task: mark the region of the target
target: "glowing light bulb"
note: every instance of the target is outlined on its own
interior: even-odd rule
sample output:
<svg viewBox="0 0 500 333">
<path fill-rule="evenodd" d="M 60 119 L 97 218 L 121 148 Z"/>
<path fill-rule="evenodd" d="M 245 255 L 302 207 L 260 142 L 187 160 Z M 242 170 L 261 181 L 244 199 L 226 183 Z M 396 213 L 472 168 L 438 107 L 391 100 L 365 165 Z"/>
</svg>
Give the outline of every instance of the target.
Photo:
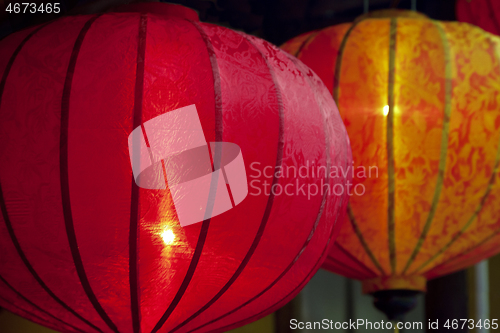
<svg viewBox="0 0 500 333">
<path fill-rule="evenodd" d="M 389 111 L 389 106 L 387 105 L 386 104 L 383 108 L 383 115 L 386 116 L 388 115 Z"/>
<path fill-rule="evenodd" d="M 163 240 L 166 245 L 169 245 L 173 243 L 175 239 L 175 236 L 172 230 L 170 229 L 165 229 L 161 235 L 161 236 Z"/>
</svg>

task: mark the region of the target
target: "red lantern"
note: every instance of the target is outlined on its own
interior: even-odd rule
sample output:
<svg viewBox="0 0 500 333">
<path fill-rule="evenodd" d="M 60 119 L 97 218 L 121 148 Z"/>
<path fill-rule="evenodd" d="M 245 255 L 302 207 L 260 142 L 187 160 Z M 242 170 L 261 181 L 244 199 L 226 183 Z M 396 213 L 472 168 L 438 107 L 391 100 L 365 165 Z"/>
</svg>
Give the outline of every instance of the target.
<svg viewBox="0 0 500 333">
<path fill-rule="evenodd" d="M 498 35 L 500 35 L 500 2 L 497 0 L 457 0 L 456 5 L 456 15 L 458 21 L 470 23 L 478 26 L 488 32 Z"/>
<path fill-rule="evenodd" d="M 0 306 L 43 325 L 65 332 L 155 332 L 221 331 L 241 325 L 271 313 L 295 296 L 318 268 L 347 203 L 346 194 L 337 196 L 323 190 L 328 186 L 345 185 L 347 178 L 333 178 L 323 171 L 302 177 L 280 173 L 283 169 L 344 167 L 352 164 L 347 134 L 330 94 L 315 74 L 300 62 L 267 42 L 218 26 L 198 22 L 195 12 L 180 6 L 161 4 L 140 4 L 102 15 L 67 17 L 10 35 L 0 42 L 0 160 L 0 204 L 3 216 L 0 225 Z M 240 147 L 248 182 L 248 194 L 242 202 L 223 213 L 181 228 L 171 189 L 147 189 L 138 187 L 133 176 L 127 141 L 131 131 L 158 117 L 194 103 L 206 142 L 231 142 Z"/>
</svg>

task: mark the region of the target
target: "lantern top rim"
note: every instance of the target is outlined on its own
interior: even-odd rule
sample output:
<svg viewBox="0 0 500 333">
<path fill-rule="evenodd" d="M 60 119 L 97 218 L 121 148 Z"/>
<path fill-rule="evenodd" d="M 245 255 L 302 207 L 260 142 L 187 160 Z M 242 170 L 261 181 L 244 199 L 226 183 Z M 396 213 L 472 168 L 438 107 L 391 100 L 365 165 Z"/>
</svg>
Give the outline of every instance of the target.
<svg viewBox="0 0 500 333">
<path fill-rule="evenodd" d="M 199 22 L 199 18 L 198 14 L 195 10 L 181 5 L 169 3 L 151 2 L 138 2 L 119 6 L 111 10 L 111 12 L 130 12 L 147 13 L 161 15 L 169 18 L 173 18 L 186 19 Z"/>
<path fill-rule="evenodd" d="M 425 19 L 430 19 L 427 15 L 414 11 L 410 10 L 394 9 L 383 9 L 369 12 L 365 14 L 358 16 L 353 22 L 358 22 L 367 19 L 373 19 L 396 18 L 402 18 Z"/>
</svg>

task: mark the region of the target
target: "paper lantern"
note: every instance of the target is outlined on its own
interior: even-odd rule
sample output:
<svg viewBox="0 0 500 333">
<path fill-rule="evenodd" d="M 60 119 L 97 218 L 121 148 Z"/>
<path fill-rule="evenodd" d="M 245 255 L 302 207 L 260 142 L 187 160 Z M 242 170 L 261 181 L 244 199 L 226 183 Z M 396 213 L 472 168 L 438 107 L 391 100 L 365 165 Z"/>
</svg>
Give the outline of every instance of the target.
<svg viewBox="0 0 500 333">
<path fill-rule="evenodd" d="M 372 293 L 383 290 L 425 290 L 426 280 L 469 266 L 500 251 L 500 183 L 496 180 L 499 166 L 500 118 L 500 39 L 468 24 L 430 20 L 419 13 L 384 11 L 364 16 L 352 23 L 338 25 L 299 36 L 286 43 L 283 48 L 296 56 L 317 73 L 332 92 L 351 139 L 354 164 L 353 194 L 350 199 L 347 218 L 324 266 L 331 271 L 363 281 L 363 292 Z"/>
<path fill-rule="evenodd" d="M 294 297 L 318 268 L 331 238 L 339 229 L 336 219 L 345 209 L 348 194 L 336 195 L 321 190 L 328 186 L 345 185 L 349 177 L 331 177 L 325 171 L 304 177 L 280 174 L 278 170 L 351 165 L 349 141 L 332 97 L 316 75 L 302 63 L 269 43 L 222 27 L 199 22 L 194 11 L 176 5 L 156 4 L 131 5 L 100 15 L 66 17 L 12 34 L 0 42 L 0 172 L 2 220 L 0 224 L 0 306 L 38 323 L 63 332 L 154 332 L 221 331 L 264 317 Z M 140 164 L 149 159 L 168 175 L 157 178 L 169 183 L 173 166 L 193 177 L 179 181 L 179 185 L 211 173 L 219 176 L 216 194 L 202 204 L 198 200 L 206 186 L 198 183 L 187 192 L 144 185 L 141 167 L 139 177 L 132 172 L 137 152 Z M 206 209 L 203 221 L 189 220 L 185 226 L 180 225 L 175 196 Z M 199 146 L 203 154 L 180 158 L 189 165 L 170 164 L 172 160 Z M 231 206 L 216 212 L 220 200 L 226 203 L 232 189 Z M 243 179 L 230 178 L 244 165 Z M 233 147 L 228 158 L 224 147 Z M 209 171 L 197 168 L 208 163 Z M 243 194 L 235 192 L 242 183 Z"/>
<path fill-rule="evenodd" d="M 500 2 L 495 0 L 457 0 L 456 5 L 456 15 L 458 21 L 470 23 L 475 25 L 483 29 L 488 32 L 498 35 L 500 35 Z"/>
</svg>

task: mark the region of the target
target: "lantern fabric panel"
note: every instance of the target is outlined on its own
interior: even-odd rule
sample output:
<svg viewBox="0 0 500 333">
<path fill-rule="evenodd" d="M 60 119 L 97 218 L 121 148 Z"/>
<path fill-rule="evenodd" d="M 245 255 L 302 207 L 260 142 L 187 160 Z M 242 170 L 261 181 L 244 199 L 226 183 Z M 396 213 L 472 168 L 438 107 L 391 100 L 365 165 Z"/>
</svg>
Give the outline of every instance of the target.
<svg viewBox="0 0 500 333">
<path fill-rule="evenodd" d="M 133 127 L 130 106 L 134 104 L 137 53 L 140 18 L 117 13 L 114 23 L 97 18 L 86 32 L 76 59 L 69 97 L 67 128 L 67 176 L 66 185 L 69 193 L 66 205 L 71 212 L 75 235 L 83 266 L 91 287 L 106 314 L 111 318 L 116 318 L 120 313 L 129 312 L 129 316 L 121 321 L 114 321 L 118 331 L 123 331 L 132 325 L 130 289 L 123 282 L 129 280 L 129 230 L 123 227 L 123 221 L 130 221 L 130 206 L 132 191 L 129 172 L 122 167 L 128 160 L 127 152 L 121 151 L 122 142 L 128 138 L 127 130 Z M 109 290 L 112 284 L 119 284 L 123 287 Z M 121 154 L 115 158 L 104 158 L 108 156 L 114 156 L 119 150 Z M 108 280 L 103 282 L 102 276 L 106 276 Z M 97 186 L 100 190 L 94 191 Z"/>
<path fill-rule="evenodd" d="M 221 120 L 223 111 L 220 100 L 220 90 L 205 41 L 195 25 L 187 21 L 174 19 L 166 20 L 148 13 L 147 30 L 146 57 L 144 75 L 144 103 L 142 112 L 143 122 L 176 108 L 193 103 L 197 106 L 207 142 L 225 141 Z M 192 258 L 200 249 L 197 244 L 202 244 L 204 234 L 206 238 L 203 250 L 209 245 L 210 236 L 207 223 L 199 223 L 183 228 L 176 224 L 177 217 L 170 192 L 161 190 L 147 191 L 140 189 L 140 200 L 139 240 L 139 281 L 152 281 L 146 285 L 140 287 L 141 330 L 151 332 L 167 311 L 172 315 L 175 308 L 168 306 L 182 295 L 183 299 L 192 293 L 189 289 L 179 292 L 187 276 L 193 276 L 192 284 L 197 280 L 195 274 L 202 267 L 203 259 L 199 261 L 196 271 L 190 269 Z M 216 276 L 205 280 L 214 288 L 230 277 L 230 269 L 236 265 L 221 261 L 221 269 Z M 227 244 L 229 257 L 241 260 L 251 240 L 240 240 L 241 247 L 236 247 L 234 241 L 227 240 Z M 165 244 L 161 234 L 171 229 L 176 238 L 172 244 Z M 191 305 L 197 309 L 208 295 L 200 291 L 198 303 Z M 249 222 L 247 232 L 253 236 L 257 228 Z M 261 201 L 255 205 L 262 209 L 265 203 Z M 212 253 L 218 253 L 222 249 L 215 247 Z M 177 306 L 189 309 L 185 304 L 181 303 Z M 276 131 L 269 131 L 274 140 Z M 256 219 L 255 215 L 250 214 L 249 218 Z M 144 317 L 142 308 L 148 315 Z M 207 255 L 201 252 L 201 258 Z"/>
<path fill-rule="evenodd" d="M 58 331 L 77 332 L 82 332 L 66 324 L 56 317 L 52 315 L 45 310 L 39 307 L 17 291 L 13 289 L 13 287 L 4 280 L 0 279 L 2 282 L 2 287 L 1 291 L 3 296 L 0 300 L 0 306 L 4 307 L 10 307 L 10 311 L 25 318 L 30 318 L 31 321 L 44 326 Z"/>
<path fill-rule="evenodd" d="M 2 296 L 0 299 L 0 304 L 3 308 L 9 304 L 19 304 L 15 307 L 12 307 L 12 311 L 18 314 L 33 318 L 33 321 L 44 324 L 49 327 L 54 328 L 64 327 L 68 329 L 70 327 L 55 318 L 51 318 L 47 312 L 40 308 L 35 306 L 27 300 L 25 296 L 15 289 L 14 289 L 12 285 L 1 276 L 0 277 L 0 285 Z M 5 53 L 0 53 L 0 69 L 3 74 L 9 62 L 10 54 L 14 53 L 20 43 L 37 28 L 32 28 L 30 29 L 26 29 L 15 36 L 11 35 L 6 37 L 2 40 Z M 0 242 L 0 253 L 5 253 L 5 249 L 2 242 Z M 1 265 L 5 264 L 6 260 L 5 256 L 0 256 Z M 56 319 L 56 323 L 50 323 L 50 319 Z M 3 230 L 6 231 L 4 225 L 6 224 L 2 223 Z M 21 206 L 21 211 L 26 207 Z M 4 138 L 0 132 L 0 137 Z M 4 82 L 3 78 L 0 82 Z"/>
<path fill-rule="evenodd" d="M 428 278 L 432 278 L 436 276 L 436 272 L 441 275 L 453 272 L 460 269 L 464 264 L 468 266 L 474 265 L 477 261 L 477 257 L 488 258 L 497 254 L 497 249 L 499 237 L 498 236 L 498 231 L 493 234 L 483 239 L 475 246 L 468 249 L 462 253 L 453 257 L 448 258 L 448 259 L 439 265 L 435 267 L 427 273 Z"/>
<path fill-rule="evenodd" d="M 299 37 L 288 44 L 283 45 L 284 50 L 297 50 L 291 54 L 304 56 L 304 61 L 310 63 L 309 67 L 316 72 L 322 68 L 334 68 L 337 60 L 336 54 L 343 39 L 350 27 L 350 24 L 341 24 L 333 28 L 331 27 L 301 35 L 306 39 L 296 47 L 291 43 L 296 43 L 300 41 Z M 324 75 L 329 75 L 322 78 L 323 82 L 330 92 L 333 92 L 334 72 L 328 74 L 324 73 Z M 308 51 L 309 49 L 313 52 L 302 52 L 302 49 L 307 46 Z M 315 56 L 312 53 L 317 52 Z M 310 42 L 315 41 L 314 44 Z M 317 47 L 322 46 L 321 49 Z M 322 41 L 319 43 L 316 41 Z"/>
<path fill-rule="evenodd" d="M 394 218 L 393 239 L 397 252 L 391 264 L 390 274 L 405 274 L 409 271 L 407 265 L 419 245 L 421 235 L 431 223 L 435 229 L 439 219 L 434 219 L 433 212 L 441 207 L 436 207 L 437 200 L 439 200 L 444 179 L 440 171 L 449 159 L 447 155 L 448 139 L 448 121 L 450 110 L 450 79 L 447 65 L 447 45 L 439 24 L 429 20 L 422 20 L 417 23 L 405 20 L 397 20 L 397 31 L 393 39 L 396 44 L 394 63 L 395 70 L 393 87 L 389 87 L 394 97 L 393 122 L 393 144 L 392 151 L 394 162 L 393 178 L 395 193 L 392 201 Z M 421 256 L 424 251 L 423 247 L 419 252 Z M 413 41 L 418 38 L 418 44 Z"/>
<path fill-rule="evenodd" d="M 332 247 L 335 247 L 335 256 L 327 256 L 322 266 L 325 269 L 337 272 L 342 275 L 349 278 L 361 280 L 367 278 L 376 278 L 377 274 L 340 245 L 336 242 L 332 243 Z"/>
<path fill-rule="evenodd" d="M 265 154 L 257 159 L 259 165 L 270 166 L 272 170 L 281 161 L 283 153 L 279 143 L 284 138 L 283 111 L 279 104 L 279 92 L 272 80 L 272 75 L 260 53 L 253 49 L 250 44 L 237 34 L 215 26 L 203 25 L 203 29 L 208 47 L 212 50 L 216 68 L 216 75 L 220 78 L 219 95 L 221 106 L 222 140 L 239 144 L 243 152 L 249 152 L 254 156 L 265 151 L 272 151 L 272 154 Z M 241 278 L 246 281 L 244 274 L 250 272 L 253 262 L 258 254 L 254 251 L 257 244 L 261 247 L 266 240 L 267 233 L 263 233 L 264 226 L 268 231 L 268 224 L 273 220 L 273 215 L 266 215 L 272 202 L 275 211 L 277 196 L 270 200 L 261 195 L 242 202 L 242 208 L 249 212 L 247 217 L 240 217 L 236 209 L 227 212 L 223 224 L 216 223 L 210 228 L 202 255 L 193 279 L 176 311 L 172 313 L 173 319 L 165 324 L 161 331 L 189 330 L 187 323 L 198 326 L 209 318 L 230 311 L 234 307 L 235 295 L 231 296 L 234 288 L 245 296 L 252 293 L 251 287 L 245 287 L 244 293 L 237 285 Z M 210 253 L 221 253 L 230 243 L 235 252 L 220 258 L 214 256 Z M 245 227 L 246 240 L 234 236 L 236 230 Z M 213 268 L 215 259 L 222 268 L 216 275 L 209 273 Z M 248 167 L 247 177 L 251 181 L 252 170 Z M 212 292 L 199 293 L 209 286 Z M 220 306 L 211 306 L 220 299 Z M 252 94 L 248 94 L 247 89 L 255 89 Z M 268 142 L 257 140 L 256 135 Z M 255 286 L 260 286 L 257 276 Z M 255 117 L 267 122 L 255 121 Z M 261 96 L 257 100 L 250 96 Z M 192 311 L 184 311 L 189 307 Z"/>
<path fill-rule="evenodd" d="M 425 289 L 425 277 L 432 278 L 462 268 L 479 260 L 498 251 L 488 239 L 497 232 L 499 212 L 495 205 L 498 150 L 500 135 L 498 120 L 499 113 L 498 84 L 499 73 L 498 38 L 467 24 L 440 22 L 422 18 L 403 18 L 397 13 L 385 13 L 388 17 L 363 17 L 349 26 L 339 25 L 308 34 L 286 43 L 283 48 L 305 62 L 328 84 L 332 83 L 332 92 L 351 138 L 355 166 L 378 166 L 378 177 L 373 178 L 355 172 L 354 184 L 363 184 L 366 188 L 366 195 L 350 197 L 349 223 L 345 223 L 324 267 L 347 276 L 365 281 L 365 292 L 371 292 L 383 289 Z M 475 258 L 462 252 L 478 254 Z"/>
<path fill-rule="evenodd" d="M 8 77 L 3 76 L 2 107 L 2 130 L 9 145 L 4 146 L 4 160 L 10 163 L 2 163 L 1 187 L 3 196 L 1 242 L 5 249 L 2 256 L 1 275 L 14 287 L 36 304 L 44 304 L 43 308 L 52 313 L 58 313 L 58 318 L 82 330 L 104 329 L 105 324 L 89 302 L 81 302 L 87 298 L 80 284 L 68 242 L 61 202 L 61 186 L 59 174 L 59 128 L 64 81 L 72 50 L 79 32 L 89 19 L 82 17 L 77 19 L 68 18 L 61 20 L 59 28 L 50 24 L 33 31 L 33 35 L 26 37 L 24 44 L 19 43 L 16 61 L 10 62 L 4 73 L 8 70 Z M 16 202 L 23 207 L 18 214 L 10 208 Z M 20 98 L 21 91 L 28 91 L 31 98 Z M 47 48 L 46 41 L 56 43 L 57 47 Z M 54 228 L 45 228 L 49 220 Z M 42 39 L 34 38 L 40 33 Z M 53 290 L 60 290 L 56 295 Z"/>
<path fill-rule="evenodd" d="M 473 24 L 483 29 L 488 32 L 498 35 L 500 34 L 500 2 L 493 0 L 476 0 L 472 1 L 468 0 L 457 0 L 456 5 L 456 16 L 458 21 Z"/>
<path fill-rule="evenodd" d="M 349 38 L 354 37 L 355 43 L 345 43 L 342 59 L 337 58 L 337 62 L 342 61 L 338 76 L 344 79 L 346 86 L 345 90 L 336 84 L 334 88 L 334 98 L 338 95 L 338 104 L 339 110 L 352 109 L 352 103 L 360 103 L 360 115 L 351 113 L 343 115 L 344 122 L 351 124 L 353 130 L 349 136 L 358 138 L 362 140 L 351 140 L 352 150 L 357 152 L 355 162 L 365 166 L 378 166 L 378 177 L 368 177 L 364 179 L 367 192 L 372 196 L 360 196 L 357 201 L 350 199 L 350 208 L 356 215 L 351 221 L 365 237 L 372 254 L 377 260 L 373 262 L 369 260 L 372 269 L 386 271 L 390 270 L 389 252 L 387 250 L 389 239 L 388 227 L 387 192 L 388 173 L 386 145 L 386 120 L 377 115 L 387 102 L 384 98 L 387 94 L 388 85 L 387 81 L 389 66 L 370 66 L 375 59 L 389 59 L 389 41 L 390 23 L 379 20 L 361 22 L 349 32 Z M 341 231 L 339 237 L 348 239 L 349 244 L 357 237 L 356 233 L 348 233 Z M 380 31 L 382 37 L 375 40 L 373 34 L 364 35 L 362 31 Z M 362 254 L 367 260 L 370 253 L 365 251 L 364 247 L 360 247 L 355 257 Z M 350 63 L 344 55 L 349 53 L 354 61 Z M 353 186 L 357 185 L 357 174 L 353 179 Z M 346 92 L 355 91 L 352 95 Z M 374 104 L 375 108 L 370 107 Z"/>
<path fill-rule="evenodd" d="M 419 256 L 408 268 L 409 273 L 431 268 L 424 266 L 436 259 L 433 265 L 439 264 L 455 254 L 465 251 L 472 245 L 477 243 L 492 232 L 491 227 L 498 226 L 498 217 L 500 213 L 495 202 L 498 185 L 494 185 L 494 175 L 497 171 L 500 136 L 498 129 L 499 114 L 498 93 L 498 80 L 500 73 L 500 61 L 496 52 L 494 39 L 489 39 L 482 30 L 463 24 L 457 24 L 443 27 L 450 47 L 451 65 L 455 68 L 456 74 L 452 81 L 452 90 L 450 100 L 451 106 L 448 140 L 446 167 L 443 179 L 443 187 L 432 226 L 428 233 Z M 464 60 L 469 58 L 469 64 Z M 458 247 L 463 242 L 464 246 Z M 436 255 L 442 255 L 438 259 Z"/>
<path fill-rule="evenodd" d="M 277 282 L 287 284 L 294 288 L 291 282 L 298 278 L 302 279 L 304 284 L 312 277 L 315 267 L 319 265 L 321 259 L 325 253 L 314 253 L 311 246 L 315 242 L 320 241 L 316 238 L 318 234 L 324 241 L 331 235 L 322 228 L 322 220 L 328 218 L 331 207 L 329 203 L 324 202 L 324 211 L 320 221 L 318 215 L 314 216 L 315 220 L 309 235 L 302 247 L 289 252 L 295 256 L 289 259 L 288 265 L 281 275 L 268 280 L 268 287 L 276 293 L 260 293 L 249 302 L 243 303 L 244 307 L 238 307 L 236 312 L 232 311 L 220 319 L 230 322 L 235 318 L 242 320 L 237 323 L 222 327 L 219 331 L 224 331 L 241 325 L 254 320 L 277 309 L 298 293 L 301 289 L 296 286 L 292 294 L 278 291 Z M 332 128 L 327 131 L 336 134 L 340 123 L 336 113 L 324 112 L 333 106 L 328 93 L 317 76 L 304 66 L 289 59 L 287 55 L 270 44 L 250 36 L 246 37 L 251 40 L 255 47 L 259 48 L 270 62 L 270 64 L 281 65 L 275 67 L 276 80 L 285 92 L 294 90 L 290 85 L 293 76 L 298 75 L 303 86 L 300 91 L 312 89 L 311 94 L 316 94 L 316 101 L 310 101 L 310 110 L 318 108 L 313 103 L 318 103 L 325 118 L 334 118 L 325 123 Z M 339 165 L 344 168 L 347 164 L 342 165 L 343 156 L 346 151 L 339 148 L 348 144 L 345 137 L 337 136 L 330 146 L 330 165 Z M 301 94 L 295 94 L 283 98 L 283 106 L 291 112 L 302 112 L 298 107 Z M 245 319 L 244 310 L 255 311 L 270 304 L 273 304 L 268 310 L 248 319 Z M 339 184 L 339 178 L 330 178 L 330 185 Z M 212 320 L 209 326 L 200 326 L 211 330 L 217 322 Z M 341 204 L 345 207 L 346 201 L 338 197 L 334 197 L 338 200 L 342 200 Z M 290 157 L 287 153 L 284 160 L 290 163 Z M 294 265 L 295 260 L 302 265 Z M 285 210 L 291 210 L 289 205 Z M 288 151 L 286 144 L 284 151 Z"/>
<path fill-rule="evenodd" d="M 193 20 L 192 11 L 174 5 L 156 4 L 154 15 L 148 6 L 128 6 L 127 12 L 65 18 L 30 31 L 23 31 L 3 39 L 0 60 L 3 77 L 0 92 L 2 158 L 8 161 L 0 166 L 1 201 L 2 207 L 0 273 L 1 302 L 4 308 L 62 332 L 115 332 L 218 331 L 263 317 L 296 295 L 317 269 L 326 253 L 330 237 L 337 234 L 348 195 L 264 194 L 262 184 L 307 186 L 346 185 L 346 177 L 329 178 L 325 173 L 297 179 L 277 175 L 280 166 L 295 168 L 311 163 L 325 168 L 331 165 L 344 166 L 351 164 L 349 141 L 334 102 L 320 81 L 309 69 L 268 43 L 227 29 Z M 165 113 L 192 104 L 196 106 L 207 142 L 233 142 L 241 148 L 249 183 L 253 180 L 260 193 L 251 195 L 231 210 L 196 224 L 180 227 L 170 190 L 152 190 L 140 188 L 134 183 L 126 139 L 132 130 L 143 123 Z"/>
</svg>

